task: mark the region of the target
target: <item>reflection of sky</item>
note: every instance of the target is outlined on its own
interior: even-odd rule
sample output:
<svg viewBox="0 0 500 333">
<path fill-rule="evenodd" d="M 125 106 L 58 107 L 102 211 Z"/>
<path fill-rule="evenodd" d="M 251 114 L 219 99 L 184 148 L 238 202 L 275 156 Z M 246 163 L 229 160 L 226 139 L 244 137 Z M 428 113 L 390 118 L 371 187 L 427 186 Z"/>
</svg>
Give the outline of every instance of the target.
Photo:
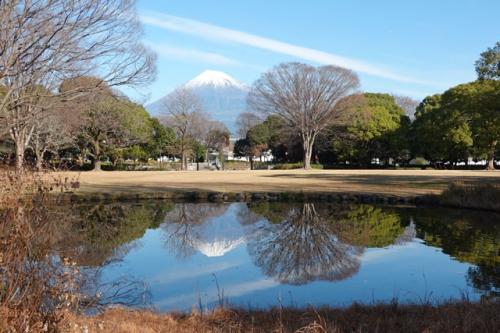
<svg viewBox="0 0 500 333">
<path fill-rule="evenodd" d="M 396 245 L 381 249 L 366 249 L 361 258 L 361 266 L 358 273 L 347 279 L 335 282 L 317 281 L 299 286 L 281 285 L 271 277 L 263 275 L 261 269 L 255 266 L 244 243 L 221 256 L 209 257 L 199 252 L 188 258 L 181 259 L 164 245 L 165 239 L 164 231 L 160 229 L 148 230 L 140 242 L 141 246 L 132 249 L 121 262 L 111 264 L 103 269 L 103 279 L 110 280 L 125 275 L 145 281 L 150 287 L 153 305 L 160 310 L 187 310 L 200 303 L 204 306 L 213 306 L 218 300 L 217 282 L 221 293 L 233 304 L 244 306 L 262 307 L 281 303 L 285 305 L 347 305 L 355 301 L 360 302 L 387 301 L 395 297 L 400 301 L 422 301 L 430 296 L 432 300 L 440 300 L 460 296 L 461 292 L 468 292 L 471 299 L 476 299 L 480 296 L 468 287 L 465 278 L 469 265 L 452 260 L 438 249 L 427 246 L 418 240 L 400 245 Z M 238 204 L 234 204 L 220 217 L 213 220 L 223 220 L 225 225 L 231 224 L 232 234 L 241 235 L 240 231 L 236 231 Z M 220 241 L 220 233 L 215 238 Z"/>
</svg>

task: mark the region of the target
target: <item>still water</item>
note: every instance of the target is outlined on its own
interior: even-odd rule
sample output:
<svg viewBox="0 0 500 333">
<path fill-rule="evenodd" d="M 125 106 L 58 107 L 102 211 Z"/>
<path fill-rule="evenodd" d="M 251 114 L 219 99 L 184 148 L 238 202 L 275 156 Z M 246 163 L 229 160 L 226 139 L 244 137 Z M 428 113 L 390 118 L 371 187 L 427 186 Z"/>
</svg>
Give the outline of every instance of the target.
<svg viewBox="0 0 500 333">
<path fill-rule="evenodd" d="M 279 305 L 292 306 L 350 305 L 354 302 L 369 303 L 396 299 L 400 302 L 436 302 L 465 296 L 472 300 L 500 295 L 500 215 L 494 213 L 432 208 L 386 207 L 367 205 L 344 205 L 320 203 L 169 203 L 152 201 L 139 204 L 120 203 L 88 205 L 71 209 L 72 219 L 68 219 L 65 231 L 58 230 L 59 238 L 53 245 L 60 255 L 73 258 L 88 276 L 89 290 L 100 292 L 106 302 L 122 303 L 138 307 L 151 307 L 161 311 L 212 308 L 222 302 L 237 306 L 260 308 Z"/>
</svg>

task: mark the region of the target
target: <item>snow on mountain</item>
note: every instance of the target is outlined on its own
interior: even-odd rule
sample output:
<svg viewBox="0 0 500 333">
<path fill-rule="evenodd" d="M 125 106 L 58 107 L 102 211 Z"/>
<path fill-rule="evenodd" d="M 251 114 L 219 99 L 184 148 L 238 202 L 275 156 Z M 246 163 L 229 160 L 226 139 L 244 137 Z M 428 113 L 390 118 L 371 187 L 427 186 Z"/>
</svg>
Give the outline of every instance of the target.
<svg viewBox="0 0 500 333">
<path fill-rule="evenodd" d="M 246 91 L 246 87 L 244 85 L 225 73 L 220 71 L 210 70 L 206 70 L 185 84 L 184 87 L 188 88 L 193 89 L 199 88 L 205 86 L 210 86 L 218 88 L 222 88 L 233 87 L 241 89 Z"/>
<path fill-rule="evenodd" d="M 191 89 L 198 97 L 203 105 L 204 111 L 211 115 L 214 119 L 222 122 L 228 127 L 231 132 L 236 133 L 236 119 L 238 115 L 246 110 L 246 98 L 248 91 L 248 87 L 222 71 L 206 70 L 185 84 L 184 87 Z M 168 94 L 153 103 L 146 105 L 146 109 L 154 116 L 158 116 L 161 112 L 162 105 Z"/>
</svg>

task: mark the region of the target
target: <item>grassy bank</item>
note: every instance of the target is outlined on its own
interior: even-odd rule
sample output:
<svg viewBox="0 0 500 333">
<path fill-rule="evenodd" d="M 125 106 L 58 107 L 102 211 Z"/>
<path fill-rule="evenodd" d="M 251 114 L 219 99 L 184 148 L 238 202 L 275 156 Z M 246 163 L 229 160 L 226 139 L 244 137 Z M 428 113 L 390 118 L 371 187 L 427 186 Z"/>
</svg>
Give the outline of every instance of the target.
<svg viewBox="0 0 500 333">
<path fill-rule="evenodd" d="M 498 183 L 479 184 L 473 185 L 461 183 L 454 184 L 451 184 L 439 197 L 440 204 L 453 207 L 457 207 L 500 211 L 500 184 Z"/>
<path fill-rule="evenodd" d="M 471 303 L 464 301 L 447 303 L 437 306 L 425 305 L 400 305 L 396 303 L 375 305 L 353 305 L 347 308 L 287 309 L 255 310 L 251 311 L 235 309 L 215 310 L 207 314 L 159 314 L 147 311 L 134 311 L 122 309 L 112 309 L 94 317 L 69 317 L 66 326 L 68 332 L 80 332 L 84 331 L 109 333 L 120 332 L 128 333 L 171 332 L 187 333 L 198 332 L 314 332 L 498 332 L 500 328 L 500 302 Z"/>
<path fill-rule="evenodd" d="M 500 172 L 466 171 L 404 170 L 258 170 L 254 171 L 246 170 L 237 171 L 193 171 L 171 172 L 159 171 L 137 172 L 65 172 L 57 174 L 62 178 L 79 176 L 80 186 L 79 192 L 94 193 L 139 193 L 150 192 L 154 193 L 169 192 L 209 192 L 230 193 L 253 192 L 290 192 L 393 195 L 401 197 L 433 194 L 438 195 L 451 184 L 460 181 L 466 184 L 488 184 L 493 183 L 500 184 Z"/>
</svg>

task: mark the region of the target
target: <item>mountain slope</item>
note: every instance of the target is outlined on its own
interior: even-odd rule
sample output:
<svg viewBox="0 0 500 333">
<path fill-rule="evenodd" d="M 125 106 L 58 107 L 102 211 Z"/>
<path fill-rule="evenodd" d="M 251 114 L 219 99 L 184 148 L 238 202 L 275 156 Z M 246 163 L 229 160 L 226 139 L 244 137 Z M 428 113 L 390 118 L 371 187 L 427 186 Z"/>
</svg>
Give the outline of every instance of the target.
<svg viewBox="0 0 500 333">
<path fill-rule="evenodd" d="M 191 89 L 199 98 L 203 106 L 205 112 L 209 113 L 214 119 L 223 122 L 234 134 L 236 131 L 236 119 L 238 115 L 246 110 L 246 97 L 249 89 L 244 85 L 225 73 L 218 71 L 210 70 L 206 70 L 185 84 L 184 87 Z M 146 106 L 146 109 L 154 116 L 161 114 L 161 109 L 166 97 L 166 95 L 158 100 Z"/>
</svg>

